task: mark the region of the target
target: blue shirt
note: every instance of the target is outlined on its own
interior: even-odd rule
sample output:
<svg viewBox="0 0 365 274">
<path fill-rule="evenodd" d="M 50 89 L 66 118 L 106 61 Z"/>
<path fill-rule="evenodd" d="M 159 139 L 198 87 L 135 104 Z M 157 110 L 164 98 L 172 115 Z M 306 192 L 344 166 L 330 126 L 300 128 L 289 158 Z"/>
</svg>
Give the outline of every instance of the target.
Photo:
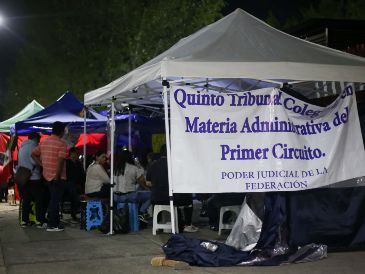
<svg viewBox="0 0 365 274">
<path fill-rule="evenodd" d="M 31 170 L 32 174 L 30 178 L 30 180 L 39 180 L 41 179 L 41 175 L 40 168 L 34 161 L 31 156 L 31 154 L 34 148 L 38 145 L 36 141 L 28 139 L 28 140 L 23 141 L 18 152 L 18 167 L 21 166 L 25 167 Z"/>
</svg>

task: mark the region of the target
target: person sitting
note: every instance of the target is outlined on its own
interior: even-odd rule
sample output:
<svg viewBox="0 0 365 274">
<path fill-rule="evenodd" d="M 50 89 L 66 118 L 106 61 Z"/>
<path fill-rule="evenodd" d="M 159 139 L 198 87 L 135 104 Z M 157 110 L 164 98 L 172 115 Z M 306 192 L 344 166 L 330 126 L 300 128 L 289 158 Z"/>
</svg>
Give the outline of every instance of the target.
<svg viewBox="0 0 365 274">
<path fill-rule="evenodd" d="M 146 215 L 148 208 L 150 205 L 150 191 L 145 191 L 149 189 L 145 185 L 144 169 L 141 167 L 136 166 L 131 152 L 127 150 L 122 150 L 116 162 L 114 177 L 115 186 L 114 189 L 114 200 L 117 202 L 135 202 L 140 204 L 139 211 L 141 215 Z"/>
<path fill-rule="evenodd" d="M 151 203 L 154 205 L 170 205 L 169 196 L 168 167 L 167 162 L 167 158 L 166 145 L 162 145 L 160 150 L 161 158 L 153 162 L 149 168 L 148 168 L 146 177 L 147 181 L 147 186 L 151 186 Z M 182 213 L 179 207 L 178 217 L 179 231 L 190 232 L 197 232 L 198 228 L 192 225 L 193 204 L 192 199 L 192 194 L 187 194 L 174 194 L 173 198 L 175 206 L 183 207 L 184 213 L 184 220 L 182 217 Z"/>
<path fill-rule="evenodd" d="M 103 166 L 107 163 L 107 157 L 105 152 L 101 151 L 97 151 L 95 155 L 95 160 L 88 168 L 86 173 L 85 192 L 86 195 L 92 198 L 108 198 L 110 195 L 110 178 Z"/>
<path fill-rule="evenodd" d="M 151 165 L 156 159 L 156 154 L 153 152 L 149 150 L 148 150 L 142 155 L 141 164 L 145 171 L 145 176 L 148 169 Z"/>
</svg>

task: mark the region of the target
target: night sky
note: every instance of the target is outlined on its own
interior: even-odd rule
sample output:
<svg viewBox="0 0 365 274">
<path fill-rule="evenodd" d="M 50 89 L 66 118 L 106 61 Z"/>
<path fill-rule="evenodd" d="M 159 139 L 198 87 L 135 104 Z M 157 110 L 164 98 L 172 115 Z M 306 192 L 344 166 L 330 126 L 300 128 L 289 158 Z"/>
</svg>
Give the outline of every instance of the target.
<svg viewBox="0 0 365 274">
<path fill-rule="evenodd" d="M 7 17 L 7 28 L 0 28 L 0 96 L 2 95 L 2 91 L 6 89 L 5 85 L 9 72 L 15 63 L 16 53 L 24 42 L 22 36 L 22 26 L 26 25 L 31 15 L 24 10 L 22 4 L 24 0 L 0 0 L 0 13 Z M 261 19 L 265 19 L 268 15 L 268 11 L 272 10 L 275 15 L 282 21 L 291 16 L 299 14 L 298 3 L 302 3 L 306 1 L 278 0 L 275 1 L 267 0 L 245 1 L 232 0 L 226 1 L 227 5 L 223 11 L 224 15 L 228 14 L 237 8 L 241 8 L 255 16 Z M 307 1 L 308 2 L 316 2 L 316 0 Z"/>
<path fill-rule="evenodd" d="M 0 26 L 0 96 L 2 95 L 2 91 L 6 88 L 5 86 L 6 78 L 10 69 L 14 65 L 15 61 L 16 52 L 19 48 L 22 42 L 21 34 L 21 30 L 22 24 L 27 24 L 22 18 L 25 13 L 22 9 L 22 0 L 0 0 L 0 12 L 6 19 L 6 24 L 5 28 Z"/>
</svg>

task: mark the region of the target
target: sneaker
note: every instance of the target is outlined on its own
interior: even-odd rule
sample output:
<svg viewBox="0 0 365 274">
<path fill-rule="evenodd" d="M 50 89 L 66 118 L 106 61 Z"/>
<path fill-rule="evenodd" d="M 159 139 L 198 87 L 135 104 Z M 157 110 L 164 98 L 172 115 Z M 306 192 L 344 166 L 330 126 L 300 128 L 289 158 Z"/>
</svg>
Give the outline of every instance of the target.
<svg viewBox="0 0 365 274">
<path fill-rule="evenodd" d="M 78 221 L 81 219 L 76 215 L 78 214 L 71 214 L 71 218 L 74 220 Z"/>
<path fill-rule="evenodd" d="M 43 223 L 37 222 L 36 225 L 37 228 L 42 229 L 46 229 L 47 227 L 47 223 Z"/>
<path fill-rule="evenodd" d="M 144 216 L 146 215 L 141 214 L 139 215 L 138 216 L 138 217 L 141 223 L 142 222 L 148 224 L 148 221 L 146 217 Z"/>
<path fill-rule="evenodd" d="M 76 218 L 71 218 L 69 222 L 71 223 L 69 224 L 76 224 L 80 223 L 80 219 Z"/>
<path fill-rule="evenodd" d="M 208 212 L 205 210 L 201 210 L 200 215 L 200 217 L 208 217 Z"/>
<path fill-rule="evenodd" d="M 24 228 L 28 227 L 30 224 L 31 223 L 22 221 L 20 224 L 21 227 Z"/>
<path fill-rule="evenodd" d="M 213 231 L 217 231 L 220 229 L 216 226 L 212 225 L 208 228 Z"/>
<path fill-rule="evenodd" d="M 47 227 L 47 231 L 50 232 L 57 232 L 64 231 L 64 228 L 60 227 Z"/>
<path fill-rule="evenodd" d="M 200 230 L 196 227 L 192 225 L 189 226 L 185 226 L 183 230 L 183 232 L 192 233 L 194 233 Z"/>
</svg>

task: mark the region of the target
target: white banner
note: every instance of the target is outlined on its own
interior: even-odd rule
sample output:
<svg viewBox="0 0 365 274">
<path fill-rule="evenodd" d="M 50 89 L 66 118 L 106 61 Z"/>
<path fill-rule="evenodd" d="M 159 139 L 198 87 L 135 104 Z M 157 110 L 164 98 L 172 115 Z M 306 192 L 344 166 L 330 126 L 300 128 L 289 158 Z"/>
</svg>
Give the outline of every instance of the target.
<svg viewBox="0 0 365 274">
<path fill-rule="evenodd" d="M 325 108 L 312 105 L 290 96 L 278 89 L 269 88 L 241 93 L 225 93 L 199 92 L 187 87 L 172 87 L 170 96 L 171 118 L 171 150 L 173 193 L 261 192 L 266 191 L 292 191 L 316 188 L 348 179 L 365 176 L 365 153 L 360 128 L 355 95 L 352 87 L 348 85 L 335 102 Z"/>
</svg>

